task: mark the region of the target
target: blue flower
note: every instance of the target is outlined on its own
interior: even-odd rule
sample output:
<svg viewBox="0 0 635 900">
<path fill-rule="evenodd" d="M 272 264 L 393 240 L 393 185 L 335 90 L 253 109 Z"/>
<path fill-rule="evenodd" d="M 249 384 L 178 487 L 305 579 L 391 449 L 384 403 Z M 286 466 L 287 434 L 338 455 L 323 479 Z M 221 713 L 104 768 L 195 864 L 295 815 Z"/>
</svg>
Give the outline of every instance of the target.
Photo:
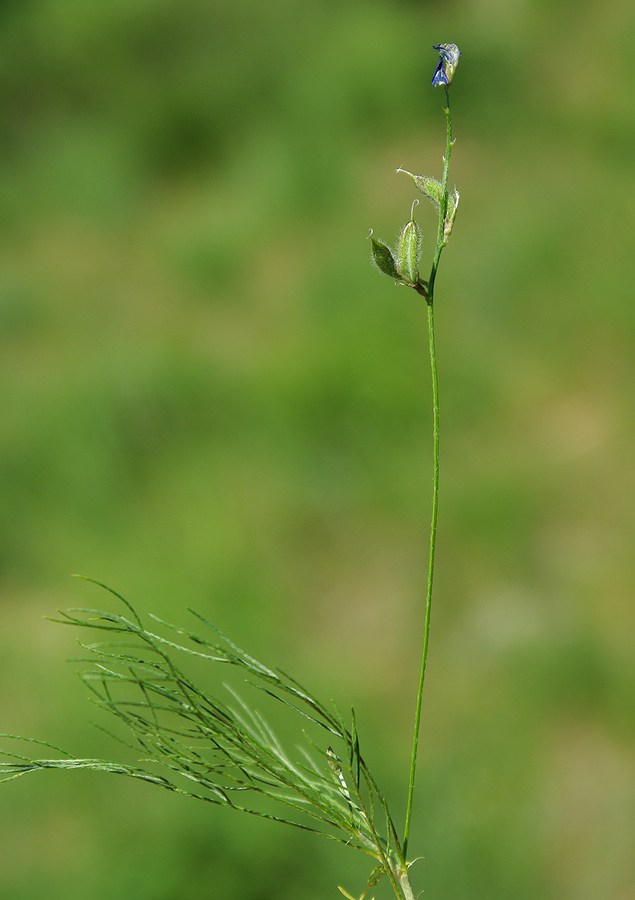
<svg viewBox="0 0 635 900">
<path fill-rule="evenodd" d="M 458 46 L 454 44 L 443 43 L 432 47 L 439 52 L 440 58 L 432 79 L 432 85 L 437 86 L 442 85 L 449 86 L 453 78 L 461 54 Z"/>
</svg>

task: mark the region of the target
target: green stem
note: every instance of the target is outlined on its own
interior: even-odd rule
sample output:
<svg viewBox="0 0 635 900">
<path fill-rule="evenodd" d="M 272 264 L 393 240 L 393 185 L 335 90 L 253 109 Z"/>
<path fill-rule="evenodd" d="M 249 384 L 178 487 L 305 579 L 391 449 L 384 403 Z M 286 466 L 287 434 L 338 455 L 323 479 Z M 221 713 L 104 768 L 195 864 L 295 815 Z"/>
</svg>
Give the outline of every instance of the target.
<svg viewBox="0 0 635 900">
<path fill-rule="evenodd" d="M 404 830 L 403 855 L 407 856 L 414 792 L 420 731 L 423 693 L 428 655 L 437 529 L 439 489 L 439 402 L 434 323 L 434 291 L 437 272 L 442 251 L 445 245 L 444 229 L 448 203 L 448 193 L 447 188 L 450 160 L 453 143 L 449 96 L 447 85 L 445 89 L 446 105 L 444 111 L 446 118 L 446 145 L 442 181 L 442 201 L 440 205 L 437 241 L 428 284 L 426 301 L 427 305 L 428 331 L 432 389 L 433 413 L 433 483 L 427 583 L 423 632 L 423 642 L 414 723 L 409 782 Z"/>
<path fill-rule="evenodd" d="M 415 896 L 411 885 L 410 884 L 407 870 L 392 872 L 392 879 L 396 878 L 398 882 L 390 881 L 397 900 L 415 900 Z"/>
<path fill-rule="evenodd" d="M 415 900 L 415 896 L 412 887 L 410 883 L 407 869 L 403 869 L 399 875 L 399 883 L 403 896 L 403 900 Z"/>
<path fill-rule="evenodd" d="M 446 151 L 444 157 L 442 180 L 442 200 L 439 212 L 437 239 L 435 251 L 428 284 L 428 303 L 432 305 L 434 293 L 434 287 L 441 254 L 445 245 L 444 228 L 448 205 L 448 192 L 447 188 L 451 155 L 454 143 L 452 129 L 452 122 L 450 109 L 449 90 L 445 85 L 446 105 L 443 110 L 446 117 Z"/>
</svg>

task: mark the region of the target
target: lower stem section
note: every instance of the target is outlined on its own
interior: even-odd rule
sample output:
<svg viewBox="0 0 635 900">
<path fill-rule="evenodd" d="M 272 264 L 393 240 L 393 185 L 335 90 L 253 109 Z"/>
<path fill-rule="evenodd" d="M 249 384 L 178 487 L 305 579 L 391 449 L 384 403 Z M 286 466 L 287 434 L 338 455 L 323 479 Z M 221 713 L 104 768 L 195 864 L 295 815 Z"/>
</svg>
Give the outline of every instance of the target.
<svg viewBox="0 0 635 900">
<path fill-rule="evenodd" d="M 429 642 L 437 529 L 439 486 L 439 410 L 438 379 L 436 358 L 433 303 L 431 296 L 427 303 L 429 348 L 431 371 L 433 410 L 433 477 L 431 523 L 430 528 L 428 570 L 425 605 L 421 662 L 416 704 L 410 773 L 403 846 L 404 858 L 407 854 L 414 790 L 421 720 L 423 691 L 426 672 Z"/>
<path fill-rule="evenodd" d="M 399 889 L 399 900 L 415 900 L 415 895 L 409 880 L 409 873 L 406 867 L 393 866 L 391 871 Z"/>
</svg>

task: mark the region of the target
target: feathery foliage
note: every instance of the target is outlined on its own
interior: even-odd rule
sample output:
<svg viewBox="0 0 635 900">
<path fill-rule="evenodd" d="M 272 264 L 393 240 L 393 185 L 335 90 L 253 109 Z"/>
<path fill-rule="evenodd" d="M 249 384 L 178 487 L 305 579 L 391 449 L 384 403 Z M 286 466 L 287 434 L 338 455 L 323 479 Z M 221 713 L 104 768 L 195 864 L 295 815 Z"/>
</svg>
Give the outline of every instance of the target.
<svg viewBox="0 0 635 900">
<path fill-rule="evenodd" d="M 402 849 L 385 799 L 361 754 L 354 712 L 347 726 L 336 709 L 324 704 L 290 676 L 253 658 L 197 613 L 189 611 L 208 632 L 207 637 L 151 616 L 158 630 L 149 630 L 127 599 L 99 582 L 93 582 L 113 594 L 125 608 L 121 613 L 89 608 L 71 609 L 53 621 L 107 634 L 107 639 L 80 643 L 84 654 L 79 661 L 87 666 L 81 674 L 94 702 L 125 726 L 126 737 L 112 736 L 140 755 L 139 766 L 105 760 L 77 758 L 47 742 L 2 734 L 11 741 L 23 741 L 55 751 L 56 756 L 32 760 L 13 749 L 0 750 L 0 782 L 47 769 L 88 769 L 140 779 L 174 792 L 293 826 L 345 844 L 375 859 L 378 864 L 371 875 L 372 883 L 385 873 L 396 888 L 405 866 Z M 298 739 L 294 755 L 284 747 L 265 717 L 228 684 L 222 685 L 223 698 L 205 689 L 186 671 L 188 659 L 231 668 L 247 683 L 281 704 L 296 722 Z"/>
</svg>

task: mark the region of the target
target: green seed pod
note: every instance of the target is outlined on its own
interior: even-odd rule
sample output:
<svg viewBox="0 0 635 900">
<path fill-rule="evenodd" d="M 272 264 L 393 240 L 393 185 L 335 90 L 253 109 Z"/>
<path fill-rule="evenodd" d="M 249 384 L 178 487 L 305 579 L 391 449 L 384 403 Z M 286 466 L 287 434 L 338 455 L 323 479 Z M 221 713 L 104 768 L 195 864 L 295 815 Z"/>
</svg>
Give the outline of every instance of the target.
<svg viewBox="0 0 635 900">
<path fill-rule="evenodd" d="M 440 209 L 443 197 L 443 188 L 441 183 L 433 177 L 427 176 L 414 175 L 413 180 L 418 189 L 429 199 L 438 211 Z"/>
<path fill-rule="evenodd" d="M 402 168 L 400 168 L 395 171 L 404 173 L 410 176 L 417 188 L 428 198 L 435 208 L 438 214 L 440 212 L 443 199 L 443 186 L 438 180 L 430 176 L 416 175 Z M 444 246 L 446 245 L 452 230 L 459 200 L 459 194 L 456 187 L 453 192 L 448 192 L 446 212 L 444 223 Z"/>
<path fill-rule="evenodd" d="M 432 203 L 435 207 L 439 212 L 443 196 L 443 189 L 441 183 L 436 179 L 430 176 L 416 175 L 402 168 L 400 168 L 395 171 L 404 173 L 410 176 L 416 186 Z"/>
<path fill-rule="evenodd" d="M 391 250 L 386 244 L 376 239 L 371 237 L 372 257 L 375 264 L 381 272 L 397 280 L 402 279 L 398 270 L 395 259 Z"/>
<path fill-rule="evenodd" d="M 418 201 L 414 201 L 412 208 L 410 221 L 404 225 L 399 236 L 397 251 L 397 267 L 404 281 L 410 285 L 415 285 L 418 281 L 418 267 L 421 256 L 422 236 L 421 228 L 414 220 L 414 209 Z"/>
</svg>

